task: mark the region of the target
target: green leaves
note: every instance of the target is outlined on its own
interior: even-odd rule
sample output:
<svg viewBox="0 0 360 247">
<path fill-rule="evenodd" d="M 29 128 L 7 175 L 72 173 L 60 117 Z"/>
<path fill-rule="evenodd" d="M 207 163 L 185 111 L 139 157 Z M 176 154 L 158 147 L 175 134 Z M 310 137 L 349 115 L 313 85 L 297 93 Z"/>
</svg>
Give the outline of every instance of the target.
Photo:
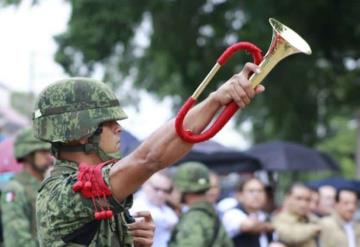
<svg viewBox="0 0 360 247">
<path fill-rule="evenodd" d="M 96 0 L 80 1 L 73 0 L 71 17 L 66 32 L 56 37 L 59 48 L 55 58 L 70 75 L 90 75 L 95 66 L 100 64 L 105 70 L 106 78 L 112 81 L 115 87 L 122 87 L 126 78 L 132 80 L 137 87 L 144 88 L 160 97 L 170 95 L 181 102 L 191 95 L 193 91 L 229 44 L 239 41 L 251 41 L 266 51 L 270 43 L 272 31 L 267 19 L 272 16 L 292 28 L 308 41 L 313 51 L 313 56 L 297 55 L 287 58 L 276 67 L 265 80 L 266 93 L 256 99 L 250 107 L 238 115 L 240 121 L 250 118 L 254 125 L 254 141 L 263 141 L 271 138 L 302 142 L 311 146 L 325 138 L 330 131 L 328 121 L 332 116 L 341 115 L 350 117 L 355 107 L 359 105 L 360 97 L 356 96 L 360 89 L 358 60 L 359 55 L 360 25 L 357 21 L 360 5 L 355 1 L 320 0 L 295 2 L 291 1 L 259 0 L 241 2 L 235 0 L 221 1 L 207 1 L 203 0 L 189 1 L 171 0 L 134 1 L 114 0 L 100 1 Z M 243 54 L 237 54 L 217 75 L 205 94 L 213 90 L 223 81 L 240 70 L 245 61 L 251 61 L 250 57 Z M 345 61 L 353 61 L 351 71 L 347 66 Z M 323 129 L 319 135 L 319 125 Z"/>
</svg>

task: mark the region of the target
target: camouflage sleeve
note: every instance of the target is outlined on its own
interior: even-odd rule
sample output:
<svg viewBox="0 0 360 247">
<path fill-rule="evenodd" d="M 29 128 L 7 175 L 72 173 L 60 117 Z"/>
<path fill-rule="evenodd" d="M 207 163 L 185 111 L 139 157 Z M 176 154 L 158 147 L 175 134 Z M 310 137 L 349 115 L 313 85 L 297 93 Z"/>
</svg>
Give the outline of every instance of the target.
<svg viewBox="0 0 360 247">
<path fill-rule="evenodd" d="M 211 237 L 212 228 L 213 224 L 210 218 L 201 212 L 196 211 L 190 212 L 185 215 L 181 220 L 176 227 L 176 233 L 171 240 L 168 247 L 188 247 L 190 246 L 205 247 L 209 246 L 209 242 Z"/>
<path fill-rule="evenodd" d="M 3 226 L 4 246 L 22 246 L 27 247 L 38 246 L 37 239 L 32 236 L 35 231 L 32 227 L 29 217 L 26 213 L 26 209 L 30 207 L 29 203 L 26 199 L 25 191 L 23 187 L 18 183 L 14 181 L 11 181 L 2 193 L 1 200 L 2 222 Z"/>
<path fill-rule="evenodd" d="M 90 199 L 83 198 L 80 193 L 75 193 L 72 189 L 72 185 L 76 178 L 76 174 L 74 174 L 65 179 L 57 178 L 49 182 L 39 191 L 36 203 L 38 236 L 40 241 L 40 246 L 64 246 L 63 238 L 68 235 L 75 232 L 84 225 L 94 219 L 94 208 Z"/>
</svg>

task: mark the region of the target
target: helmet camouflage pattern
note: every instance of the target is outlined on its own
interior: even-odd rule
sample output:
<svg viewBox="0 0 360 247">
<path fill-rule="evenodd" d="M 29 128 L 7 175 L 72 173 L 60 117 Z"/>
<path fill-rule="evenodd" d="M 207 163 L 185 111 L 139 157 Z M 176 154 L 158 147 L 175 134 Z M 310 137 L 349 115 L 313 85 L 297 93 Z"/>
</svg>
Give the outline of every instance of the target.
<svg viewBox="0 0 360 247">
<path fill-rule="evenodd" d="M 32 129 L 31 128 L 27 128 L 18 133 L 18 134 L 15 139 L 14 146 L 14 154 L 16 159 L 21 159 L 33 152 L 40 150 L 50 150 L 50 143 L 45 142 L 38 139 L 34 137 L 34 134 Z"/>
<path fill-rule="evenodd" d="M 38 99 L 33 116 L 35 137 L 51 142 L 68 142 L 74 140 L 79 140 L 80 138 L 92 135 L 98 127 L 100 123 L 107 121 L 124 119 L 127 117 L 122 109 L 116 96 L 110 88 L 105 83 L 95 80 L 87 78 L 69 78 L 54 83 L 43 90 Z"/>
<path fill-rule="evenodd" d="M 204 164 L 197 162 L 187 162 L 178 166 L 175 173 L 174 179 L 176 187 L 182 192 L 192 192 L 196 193 L 197 192 L 204 191 L 210 188 L 209 170 Z"/>
</svg>

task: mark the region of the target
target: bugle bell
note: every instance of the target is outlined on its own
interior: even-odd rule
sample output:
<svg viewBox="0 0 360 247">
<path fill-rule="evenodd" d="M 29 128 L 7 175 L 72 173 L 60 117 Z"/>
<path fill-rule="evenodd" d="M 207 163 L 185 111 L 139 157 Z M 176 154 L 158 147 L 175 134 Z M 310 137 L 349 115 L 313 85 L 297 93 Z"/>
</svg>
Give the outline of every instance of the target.
<svg viewBox="0 0 360 247">
<path fill-rule="evenodd" d="M 253 87 L 255 87 L 262 82 L 266 76 L 281 59 L 293 54 L 300 53 L 311 54 L 311 49 L 307 42 L 295 32 L 275 19 L 271 18 L 268 20 L 273 29 L 273 37 L 269 49 L 263 58 L 260 49 L 254 45 L 248 42 L 240 42 L 232 45 L 225 50 L 222 55 L 218 58 L 216 63 L 188 100 L 184 104 L 179 111 L 176 117 L 175 126 L 177 134 L 185 141 L 191 143 L 201 142 L 209 139 L 212 137 L 225 125 L 238 109 L 238 107 L 235 102 L 229 103 L 214 122 L 212 126 L 200 134 L 195 134 L 190 131 L 183 128 L 183 122 L 187 113 L 196 102 L 197 99 L 207 86 L 214 76 L 233 54 L 242 50 L 246 50 L 252 55 L 254 63 L 259 65 L 260 69 L 260 73 L 254 73 L 249 79 Z"/>
</svg>

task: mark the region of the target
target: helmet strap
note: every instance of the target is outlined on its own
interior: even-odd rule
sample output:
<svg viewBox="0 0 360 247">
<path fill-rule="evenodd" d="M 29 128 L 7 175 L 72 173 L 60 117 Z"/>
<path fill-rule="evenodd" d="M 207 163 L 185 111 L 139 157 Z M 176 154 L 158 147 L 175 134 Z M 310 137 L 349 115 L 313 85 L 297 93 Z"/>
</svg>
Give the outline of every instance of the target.
<svg viewBox="0 0 360 247">
<path fill-rule="evenodd" d="M 84 144 L 70 145 L 60 142 L 56 142 L 52 143 L 51 151 L 53 155 L 57 158 L 59 158 L 59 155 L 60 151 L 67 152 L 82 152 L 87 153 L 96 152 L 98 148 L 99 141 L 101 132 L 102 132 L 102 128 L 98 127 L 95 131 L 89 138 L 89 139 L 88 143 Z"/>
<path fill-rule="evenodd" d="M 105 162 L 106 161 L 114 159 L 119 159 L 121 158 L 117 156 L 112 154 L 109 154 L 105 152 L 101 149 L 99 145 L 100 141 L 100 135 L 102 131 L 102 126 L 100 125 L 94 133 L 89 139 L 89 143 L 87 144 L 91 144 L 92 151 L 95 151 L 98 156 L 99 156 L 101 160 Z"/>
<path fill-rule="evenodd" d="M 52 143 L 51 149 L 51 153 L 55 156 L 53 157 L 59 158 L 60 151 L 67 152 L 83 152 L 88 153 L 92 152 L 96 150 L 95 146 L 91 143 L 82 144 L 76 145 L 67 145 L 63 143 L 59 142 L 55 142 L 57 143 Z"/>
<path fill-rule="evenodd" d="M 109 154 L 105 152 L 101 149 L 99 145 L 100 139 L 100 135 L 102 132 L 102 126 L 100 125 L 95 131 L 88 139 L 88 143 L 84 144 L 72 145 L 67 145 L 63 143 L 58 142 L 56 143 L 52 143 L 52 148 L 51 148 L 53 155 L 58 159 L 59 151 L 72 152 L 83 152 L 88 154 L 89 153 L 94 152 L 99 156 L 102 161 L 107 161 L 113 159 L 120 159 L 120 155 L 117 153 L 118 152 Z"/>
</svg>

